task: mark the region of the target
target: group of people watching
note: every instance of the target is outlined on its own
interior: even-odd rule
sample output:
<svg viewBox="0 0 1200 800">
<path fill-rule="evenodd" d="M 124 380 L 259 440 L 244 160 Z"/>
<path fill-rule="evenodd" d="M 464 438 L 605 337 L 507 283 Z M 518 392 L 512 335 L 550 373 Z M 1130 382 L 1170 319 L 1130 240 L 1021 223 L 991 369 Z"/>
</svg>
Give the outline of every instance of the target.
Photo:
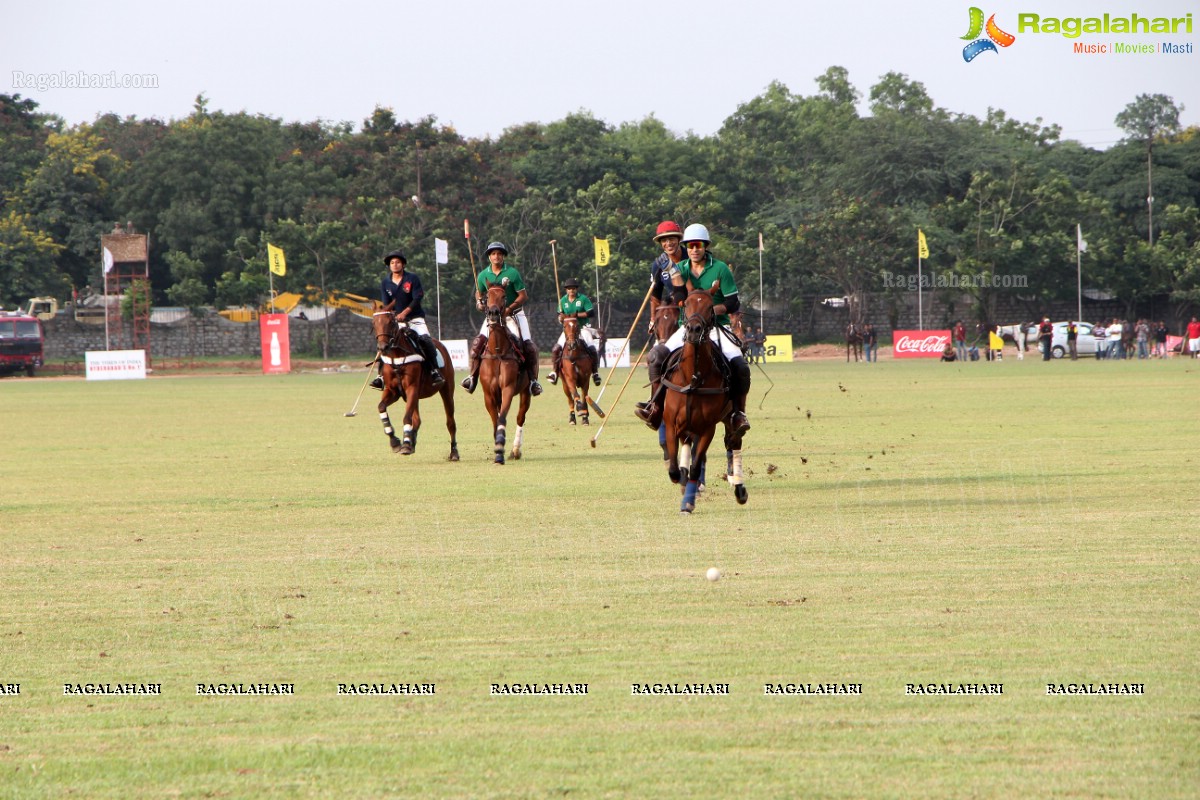
<svg viewBox="0 0 1200 800">
<path fill-rule="evenodd" d="M 1101 321 L 1094 326 L 1091 333 L 1096 340 L 1096 358 L 1122 360 L 1133 357 L 1133 350 L 1136 345 L 1137 358 L 1144 359 L 1151 357 L 1162 358 L 1167 357 L 1167 339 L 1170 331 L 1163 320 L 1153 323 L 1144 319 L 1139 319 L 1133 324 L 1114 317 L 1111 321 Z"/>
</svg>

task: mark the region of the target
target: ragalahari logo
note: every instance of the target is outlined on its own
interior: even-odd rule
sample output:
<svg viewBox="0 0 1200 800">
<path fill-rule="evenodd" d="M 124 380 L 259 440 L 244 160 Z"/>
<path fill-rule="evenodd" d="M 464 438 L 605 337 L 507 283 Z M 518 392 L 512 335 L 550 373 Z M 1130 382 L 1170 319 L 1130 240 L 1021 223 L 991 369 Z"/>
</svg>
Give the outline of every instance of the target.
<svg viewBox="0 0 1200 800">
<path fill-rule="evenodd" d="M 997 45 L 1001 47 L 1007 47 L 1014 43 L 1015 37 L 999 28 L 995 21 L 995 14 L 988 17 L 985 25 L 983 11 L 977 7 L 969 7 L 970 25 L 967 34 L 960 38 L 972 41 L 962 49 L 964 61 L 969 62 L 982 53 L 987 51 L 998 52 Z M 986 31 L 987 38 L 980 38 L 980 34 Z"/>
</svg>

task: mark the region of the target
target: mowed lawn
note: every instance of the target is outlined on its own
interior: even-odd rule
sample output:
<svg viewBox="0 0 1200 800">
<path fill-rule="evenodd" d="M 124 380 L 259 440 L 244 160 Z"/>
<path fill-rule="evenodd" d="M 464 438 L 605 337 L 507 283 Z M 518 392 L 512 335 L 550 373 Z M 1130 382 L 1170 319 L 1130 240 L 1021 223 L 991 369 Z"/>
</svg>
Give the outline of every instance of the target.
<svg viewBox="0 0 1200 800">
<path fill-rule="evenodd" d="M 126 382 L 12 378 L 0 382 L 0 688 L 0 796 L 7 798 L 752 797 L 861 798 L 1191 798 L 1200 786 L 1199 364 L 1195 362 L 1026 362 L 801 362 L 755 372 L 745 456 L 749 503 L 741 507 L 714 477 L 692 517 L 679 515 L 679 490 L 668 482 L 655 436 L 631 416 L 645 373 L 637 374 L 603 430 L 566 425 L 566 401 L 554 386 L 532 404 L 521 460 L 494 467 L 483 400 L 457 390 L 460 463 L 450 463 L 441 405 L 429 401 L 416 455 L 390 453 L 368 390 L 355 418 L 346 418 L 365 373 L 146 379 Z M 197 696 L 197 684 L 294 684 L 294 696 Z M 436 684 L 434 695 L 339 696 L 338 683 Z M 64 684 L 161 683 L 161 695 L 64 695 Z M 583 684 L 587 695 L 492 695 L 492 684 Z M 1142 685 L 1144 694 L 1047 695 L 1047 684 Z M 909 694 L 906 685 L 1003 684 L 1003 694 Z M 712 686 L 729 694 L 633 694 L 633 685 Z M 765 695 L 765 685 L 833 686 L 861 693 Z M 600 403 L 609 408 L 626 373 L 619 369 Z"/>
</svg>

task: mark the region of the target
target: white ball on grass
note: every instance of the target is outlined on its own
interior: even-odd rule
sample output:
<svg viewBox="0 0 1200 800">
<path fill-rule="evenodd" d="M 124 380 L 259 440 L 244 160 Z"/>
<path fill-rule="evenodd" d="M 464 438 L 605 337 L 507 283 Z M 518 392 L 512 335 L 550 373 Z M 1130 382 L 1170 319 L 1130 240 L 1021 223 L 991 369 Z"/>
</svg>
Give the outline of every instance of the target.
<svg viewBox="0 0 1200 800">
<path fill-rule="evenodd" d="M 717 567 L 712 567 L 707 570 L 706 576 L 707 580 L 712 581 L 718 581 L 721 577 L 721 572 Z"/>
</svg>

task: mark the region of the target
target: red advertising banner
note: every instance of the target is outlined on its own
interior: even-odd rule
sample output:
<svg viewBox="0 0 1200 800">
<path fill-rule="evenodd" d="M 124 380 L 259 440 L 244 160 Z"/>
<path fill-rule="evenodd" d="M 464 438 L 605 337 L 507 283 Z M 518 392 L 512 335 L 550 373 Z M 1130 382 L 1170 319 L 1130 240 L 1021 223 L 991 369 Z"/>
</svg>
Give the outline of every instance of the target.
<svg viewBox="0 0 1200 800">
<path fill-rule="evenodd" d="M 944 348 L 950 341 L 951 330 L 893 330 L 893 358 L 940 358 Z"/>
<path fill-rule="evenodd" d="M 290 347 L 288 333 L 288 314 L 260 314 L 260 330 L 263 374 L 290 373 Z"/>
</svg>

